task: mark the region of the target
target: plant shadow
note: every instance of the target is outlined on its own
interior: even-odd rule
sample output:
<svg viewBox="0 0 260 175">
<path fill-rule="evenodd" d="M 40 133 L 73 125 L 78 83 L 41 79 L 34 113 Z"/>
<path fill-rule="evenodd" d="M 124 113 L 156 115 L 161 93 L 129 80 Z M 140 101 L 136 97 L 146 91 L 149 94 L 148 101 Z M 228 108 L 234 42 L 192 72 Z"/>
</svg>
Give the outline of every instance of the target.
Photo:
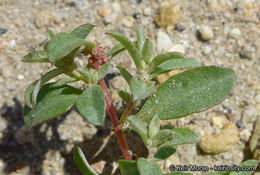
<svg viewBox="0 0 260 175">
<path fill-rule="evenodd" d="M 23 115 L 22 114 L 23 106 L 14 96 L 13 100 L 15 104 L 14 106 L 9 106 L 5 104 L 0 108 L 0 117 L 7 121 L 7 126 L 2 133 L 3 134 L 0 140 L 0 158 L 5 164 L 4 173 L 9 174 L 16 172 L 23 172 L 25 167 L 29 167 L 29 175 L 42 174 L 43 168 L 43 163 L 45 159 L 45 155 L 51 150 L 60 151 L 61 155 L 65 159 L 64 168 L 64 173 L 66 174 L 81 175 L 73 160 L 73 150 L 68 153 L 66 151 L 66 141 L 61 140 L 58 131 L 58 125 L 62 123 L 74 108 L 69 111 L 60 117 L 47 121 L 47 126 L 43 130 L 40 124 L 31 130 L 27 130 L 24 135 L 21 135 L 19 129 L 24 127 Z M 111 127 L 106 128 L 103 127 L 98 129 L 98 131 L 91 140 L 86 140 L 79 144 L 83 151 L 89 163 L 103 175 L 119 174 L 119 170 L 114 168 L 115 166 L 114 162 L 123 158 L 115 136 L 111 130 Z M 126 135 L 129 145 L 133 152 L 137 154 L 137 156 L 147 156 L 147 151 L 140 138 L 137 134 L 132 132 Z M 112 126 L 107 116 L 105 126 Z M 23 144 L 16 139 L 25 140 Z M 47 131 L 51 129 L 52 135 L 48 134 Z"/>
</svg>

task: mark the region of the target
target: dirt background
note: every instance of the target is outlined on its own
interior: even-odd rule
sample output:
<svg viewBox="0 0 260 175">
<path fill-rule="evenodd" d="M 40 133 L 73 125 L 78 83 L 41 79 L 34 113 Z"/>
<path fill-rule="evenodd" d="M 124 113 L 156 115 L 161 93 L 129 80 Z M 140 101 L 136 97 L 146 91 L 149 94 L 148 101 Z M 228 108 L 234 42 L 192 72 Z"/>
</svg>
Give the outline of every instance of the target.
<svg viewBox="0 0 260 175">
<path fill-rule="evenodd" d="M 260 0 L 189 0 L 184 1 L 134 0 L 29 0 L 24 1 L 14 0 L 0 0 L 0 175 L 12 174 L 30 175 L 39 174 L 48 175 L 79 174 L 72 160 L 72 149 L 75 144 L 80 144 L 84 151 L 88 160 L 99 174 L 120 174 L 115 162 L 122 157 L 116 144 L 116 140 L 111 131 L 111 123 L 107 120 L 104 127 L 97 128 L 83 120 L 74 108 L 62 116 L 29 130 L 24 125 L 22 114 L 25 90 L 28 84 L 39 78 L 53 67 L 47 64 L 25 64 L 20 61 L 27 52 L 34 48 L 40 48 L 46 39 L 46 30 L 50 29 L 57 33 L 62 31 L 69 32 L 74 28 L 83 23 L 91 23 L 96 24 L 96 28 L 92 31 L 88 38 L 93 41 L 97 39 L 102 45 L 109 47 L 117 42 L 104 34 L 107 30 L 116 29 L 127 35 L 130 39 L 135 40 L 135 32 L 136 22 L 141 23 L 155 44 L 157 53 L 169 50 L 182 51 L 189 57 L 193 58 L 203 65 L 214 65 L 223 66 L 233 69 L 237 76 L 237 83 L 231 94 L 220 104 L 205 112 L 180 119 L 162 123 L 180 127 L 189 128 L 196 132 L 201 138 L 216 137 L 223 143 L 221 153 L 209 154 L 201 144 L 193 144 L 180 146 L 175 154 L 166 160 L 158 163 L 162 168 L 164 172 L 169 172 L 168 168 L 172 164 L 188 165 L 192 164 L 208 166 L 238 164 L 253 157 L 259 159 L 259 128 L 256 132 L 258 125 L 255 124 L 260 113 Z M 109 82 L 112 95 L 119 113 L 121 112 L 123 104 L 116 93 L 116 89 L 122 87 L 125 83 L 114 66 L 106 78 Z M 131 148 L 138 156 L 147 154 L 137 134 L 132 133 L 127 135 Z M 131 72 L 135 72 L 134 66 L 128 55 L 124 53 L 114 59 L 113 65 L 121 64 Z M 218 143 L 208 143 L 213 151 L 220 149 Z M 250 140 L 253 134 L 256 143 L 250 147 Z M 78 64 L 84 64 L 85 59 L 78 57 Z M 157 79 L 161 81 L 170 75 L 165 75 Z M 194 174 L 205 174 L 200 171 Z"/>
</svg>

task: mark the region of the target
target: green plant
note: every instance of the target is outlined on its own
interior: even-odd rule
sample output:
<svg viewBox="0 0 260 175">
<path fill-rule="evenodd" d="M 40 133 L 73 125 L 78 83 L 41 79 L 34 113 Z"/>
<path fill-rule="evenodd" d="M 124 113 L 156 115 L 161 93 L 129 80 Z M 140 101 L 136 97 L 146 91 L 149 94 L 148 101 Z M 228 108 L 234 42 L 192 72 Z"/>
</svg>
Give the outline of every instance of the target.
<svg viewBox="0 0 260 175">
<path fill-rule="evenodd" d="M 23 61 L 30 63 L 39 62 L 46 63 L 50 63 L 57 68 L 47 73 L 38 80 L 29 85 L 26 91 L 25 97 L 24 118 L 25 124 L 30 128 L 41 123 L 58 116 L 66 112 L 75 104 L 80 114 L 87 120 L 95 125 L 102 125 L 106 115 L 106 108 L 113 124 L 113 128 L 125 160 L 118 161 L 122 175 L 135 175 L 139 174 L 144 175 L 158 175 L 162 173 L 158 165 L 154 162 L 165 159 L 174 153 L 177 149 L 177 145 L 184 144 L 195 143 L 199 141 L 199 137 L 191 130 L 182 128 L 160 127 L 160 120 L 166 120 L 184 117 L 190 114 L 205 110 L 221 102 L 229 93 L 235 84 L 236 78 L 235 73 L 230 69 L 213 66 L 208 66 L 200 67 L 200 64 L 189 58 L 185 58 L 182 53 L 174 52 L 165 53 L 153 57 L 153 43 L 146 35 L 141 25 L 137 26 L 137 41 L 133 42 L 117 31 L 113 30 L 105 34 L 110 36 L 119 42 L 107 52 L 105 48 L 98 44 L 90 42 L 85 39 L 90 32 L 95 26 L 91 24 L 85 24 L 76 28 L 70 33 L 61 33 L 55 34 L 50 31 L 47 32 L 48 36 L 43 50 L 31 52 L 24 57 Z M 118 68 L 121 74 L 126 81 L 127 85 L 124 90 L 119 90 L 119 95 L 126 104 L 126 108 L 119 120 L 104 80 L 104 78 L 110 67 L 110 63 L 113 57 L 124 50 L 128 51 L 136 66 L 138 77 L 132 76 L 127 70 L 120 66 Z M 132 154 L 128 146 L 124 133 L 131 129 L 137 132 L 146 146 L 149 152 L 148 158 L 140 158 L 136 161 L 132 160 Z M 81 172 L 86 175 L 97 174 L 90 166 L 85 158 L 83 153 L 79 147 L 76 147 L 74 151 L 74 159 Z M 156 88 L 153 78 L 160 74 L 176 69 L 185 71 L 173 76 Z M 83 54 L 87 59 L 88 63 L 86 67 L 81 67 L 75 63 L 74 58 L 77 54 Z M 70 86 L 67 84 L 79 81 L 85 82 L 87 88 L 84 90 Z M 139 104 L 141 100 L 147 100 L 140 110 L 134 115 L 130 115 L 133 108 Z M 51 79 L 62 74 L 66 76 L 52 83 L 46 83 Z"/>
</svg>

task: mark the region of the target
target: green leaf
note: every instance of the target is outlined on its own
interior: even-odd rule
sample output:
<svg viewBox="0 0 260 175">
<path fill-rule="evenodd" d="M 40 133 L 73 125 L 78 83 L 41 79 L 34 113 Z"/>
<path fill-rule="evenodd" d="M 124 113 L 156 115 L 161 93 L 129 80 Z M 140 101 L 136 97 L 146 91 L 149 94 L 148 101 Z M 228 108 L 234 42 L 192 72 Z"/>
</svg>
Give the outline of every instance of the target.
<svg viewBox="0 0 260 175">
<path fill-rule="evenodd" d="M 92 168 L 89 164 L 84 155 L 84 154 L 81 149 L 77 146 L 74 150 L 73 155 L 74 162 L 75 162 L 80 171 L 83 175 L 98 175 Z"/>
<path fill-rule="evenodd" d="M 142 82 L 139 81 L 136 77 L 132 77 L 131 81 L 130 82 L 130 87 L 133 95 L 134 101 L 142 99 L 144 99 L 153 93 L 156 90 L 151 86 L 153 85 L 152 82 L 148 84 L 146 84 Z"/>
<path fill-rule="evenodd" d="M 90 75 L 88 71 L 82 68 L 79 68 L 79 66 L 76 70 L 82 77 L 86 84 L 87 83 L 88 84 L 89 83 L 91 79 Z"/>
<path fill-rule="evenodd" d="M 233 171 L 229 174 L 232 175 L 249 175 L 253 174 L 253 172 L 257 169 L 258 163 L 258 161 L 256 160 L 248 160 L 244 162 L 239 165 L 240 169 L 243 167 L 246 168 L 247 171 L 243 171 L 241 170 L 238 172 Z M 254 169 L 253 171 L 248 171 L 249 166 L 250 167 Z"/>
<path fill-rule="evenodd" d="M 132 75 L 125 69 L 121 66 L 116 67 L 119 69 L 120 73 L 126 81 L 129 85 L 132 78 Z"/>
<path fill-rule="evenodd" d="M 117 55 L 118 54 L 125 50 L 125 49 L 121 44 L 117 44 L 107 53 L 107 57 L 110 59 L 111 59 Z"/>
<path fill-rule="evenodd" d="M 148 65 L 151 61 L 153 56 L 154 48 L 153 44 L 151 40 L 147 38 L 144 44 L 142 52 L 142 58 Z"/>
<path fill-rule="evenodd" d="M 62 33 L 57 34 L 54 38 L 52 38 L 46 46 L 46 50 L 48 54 L 48 57 L 51 62 L 56 63 L 75 49 L 80 47 L 88 43 L 88 42 L 84 40 L 79 38 L 74 35 L 67 33 L 62 32 Z"/>
<path fill-rule="evenodd" d="M 140 175 L 137 169 L 137 165 L 136 161 L 128 160 L 119 160 L 118 162 L 121 174 L 122 175 Z"/>
<path fill-rule="evenodd" d="M 117 31 L 113 30 L 111 30 L 111 31 L 107 33 L 109 35 L 115 39 L 122 44 L 124 48 L 128 51 L 132 58 L 138 70 L 141 66 L 141 62 L 140 55 L 139 51 L 137 49 L 129 39 L 122 34 Z"/>
<path fill-rule="evenodd" d="M 146 40 L 146 34 L 142 26 L 143 25 L 138 24 L 136 29 L 137 35 L 137 47 L 140 53 L 142 53 L 143 47 Z"/>
<path fill-rule="evenodd" d="M 177 129 L 172 129 L 173 133 L 174 133 L 173 138 L 173 139 L 163 144 L 162 147 L 167 146 L 179 145 L 184 144 L 196 143 L 199 142 L 199 138 L 197 134 L 190 130 L 185 128 L 175 128 Z"/>
<path fill-rule="evenodd" d="M 80 25 L 80 26 L 74 29 L 71 33 L 72 34 L 79 38 L 84 39 L 86 38 L 91 31 L 95 26 L 95 25 L 87 23 L 87 24 Z"/>
<path fill-rule="evenodd" d="M 177 147 L 175 146 L 167 146 L 159 148 L 157 152 L 155 154 L 153 158 L 154 161 L 158 161 L 163 160 L 169 157 L 176 152 Z"/>
<path fill-rule="evenodd" d="M 25 124 L 30 128 L 36 125 L 46 121 L 53 118 L 61 115 L 67 111 L 73 106 L 77 99 L 78 95 L 82 93 L 82 91 L 73 87 L 66 85 L 54 88 L 50 88 L 51 84 L 45 84 L 40 90 L 37 98 L 37 102 L 36 109 L 31 109 L 26 105 L 25 104 L 24 112 L 24 116 Z"/>
<path fill-rule="evenodd" d="M 145 144 L 146 146 L 147 144 L 147 139 L 148 139 L 147 135 L 147 131 L 146 124 L 141 120 L 135 116 L 129 116 L 127 119 L 130 123 L 134 131 L 135 131 L 140 135 L 142 139 Z"/>
<path fill-rule="evenodd" d="M 161 175 L 162 173 L 160 168 L 156 163 L 152 162 L 149 161 L 143 158 L 139 158 L 137 161 L 137 168 L 140 174 L 141 175 Z"/>
<path fill-rule="evenodd" d="M 35 83 L 35 85 L 34 89 L 32 93 L 32 106 L 35 106 L 37 102 L 37 98 L 40 88 L 47 82 L 51 79 L 63 73 L 63 70 L 59 69 L 56 69 L 52 70 L 48 72 L 40 79 Z"/>
<path fill-rule="evenodd" d="M 40 80 L 38 80 L 34 82 L 29 85 L 26 91 L 25 96 L 25 103 L 28 107 L 33 108 L 33 100 L 35 105 L 36 103 L 36 99 L 39 91 L 36 89 L 35 91 L 35 87 L 37 83 Z M 55 69 L 47 73 L 42 77 L 40 82 L 41 84 L 38 83 L 38 88 L 39 88 L 48 81 L 54 77 L 62 73 L 63 71 L 59 69 Z M 33 98 L 33 94 L 34 92 L 34 96 Z M 33 99 L 34 97 L 34 101 Z"/>
<path fill-rule="evenodd" d="M 78 98 L 76 102 L 76 104 L 77 108 L 82 116 L 95 125 L 103 125 L 105 117 L 105 102 L 104 95 L 102 89 L 99 85 L 95 85 L 85 90 Z"/>
<path fill-rule="evenodd" d="M 98 81 L 104 78 L 108 72 L 111 66 L 111 65 L 108 61 L 108 63 L 102 65 L 98 71 L 97 74 L 98 72 Z"/>
<path fill-rule="evenodd" d="M 47 41 L 51 40 L 55 35 L 55 33 L 49 29 L 47 31 Z"/>
<path fill-rule="evenodd" d="M 201 65 L 196 61 L 192 59 L 188 58 L 186 59 L 175 59 L 166 61 L 158 66 L 153 70 L 150 73 L 151 78 L 152 78 L 160 74 L 168 72 L 174 70 L 190 69 L 191 68 L 199 67 Z"/>
<path fill-rule="evenodd" d="M 158 147 L 168 141 L 173 140 L 174 136 L 175 133 L 171 130 L 165 129 L 164 130 L 160 130 L 152 139 L 152 146 L 157 147 Z"/>
<path fill-rule="evenodd" d="M 193 175 L 189 173 L 177 172 L 170 172 L 172 173 L 162 174 L 165 175 Z"/>
<path fill-rule="evenodd" d="M 207 67 L 201 67 L 189 70 L 173 76 L 159 86 L 156 93 L 148 99 L 140 111 L 137 115 L 145 120 L 150 120 L 156 114 L 163 120 L 173 119 L 183 117 L 193 113 L 202 111 L 207 109 L 221 102 L 229 93 L 233 87 L 235 83 L 236 79 L 235 73 L 230 69 L 212 66 Z"/>
<path fill-rule="evenodd" d="M 121 99 L 127 103 L 130 102 L 131 98 L 131 96 L 128 92 L 121 90 L 119 90 L 118 93 Z"/>
<path fill-rule="evenodd" d="M 41 62 L 39 63 L 44 62 L 49 62 L 47 53 L 44 51 L 35 51 L 30 53 L 29 53 L 23 57 L 22 62 L 28 63 Z"/>
<path fill-rule="evenodd" d="M 151 121 L 149 125 L 148 132 L 149 139 L 150 138 L 152 138 L 159 132 L 160 128 L 160 120 L 158 116 L 156 114 Z"/>
<path fill-rule="evenodd" d="M 177 52 L 170 52 L 162 54 L 155 56 L 157 57 L 154 57 L 150 65 L 155 68 L 156 67 L 166 61 L 174 59 L 183 59 L 184 57 L 183 53 Z"/>
<path fill-rule="evenodd" d="M 62 78 L 58 80 L 51 85 L 51 87 L 56 87 L 66 85 L 66 84 L 74 82 L 79 81 L 78 79 L 73 77 L 68 77 L 70 78 Z"/>
</svg>

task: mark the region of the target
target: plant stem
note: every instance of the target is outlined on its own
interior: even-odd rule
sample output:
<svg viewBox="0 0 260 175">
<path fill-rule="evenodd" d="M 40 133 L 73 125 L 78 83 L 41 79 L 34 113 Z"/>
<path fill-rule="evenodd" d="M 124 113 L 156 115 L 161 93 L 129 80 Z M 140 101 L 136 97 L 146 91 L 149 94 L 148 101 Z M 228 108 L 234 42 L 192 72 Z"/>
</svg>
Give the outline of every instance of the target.
<svg viewBox="0 0 260 175">
<path fill-rule="evenodd" d="M 120 123 L 122 124 L 124 122 L 131 112 L 133 108 L 135 103 L 131 100 L 128 104 L 122 115 L 120 119 Z"/>
<path fill-rule="evenodd" d="M 132 160 L 131 152 L 129 148 L 128 144 L 126 140 L 125 135 L 122 134 L 121 130 L 121 126 L 116 112 L 114 107 L 109 93 L 106 85 L 104 79 L 102 79 L 101 81 L 100 79 L 100 84 L 103 90 L 105 98 L 107 111 L 108 111 L 110 118 L 112 122 L 116 137 L 120 147 L 122 153 L 124 157 L 124 159 L 128 160 Z M 96 63 L 94 63 L 94 66 L 97 71 L 99 69 L 99 65 Z"/>
</svg>

